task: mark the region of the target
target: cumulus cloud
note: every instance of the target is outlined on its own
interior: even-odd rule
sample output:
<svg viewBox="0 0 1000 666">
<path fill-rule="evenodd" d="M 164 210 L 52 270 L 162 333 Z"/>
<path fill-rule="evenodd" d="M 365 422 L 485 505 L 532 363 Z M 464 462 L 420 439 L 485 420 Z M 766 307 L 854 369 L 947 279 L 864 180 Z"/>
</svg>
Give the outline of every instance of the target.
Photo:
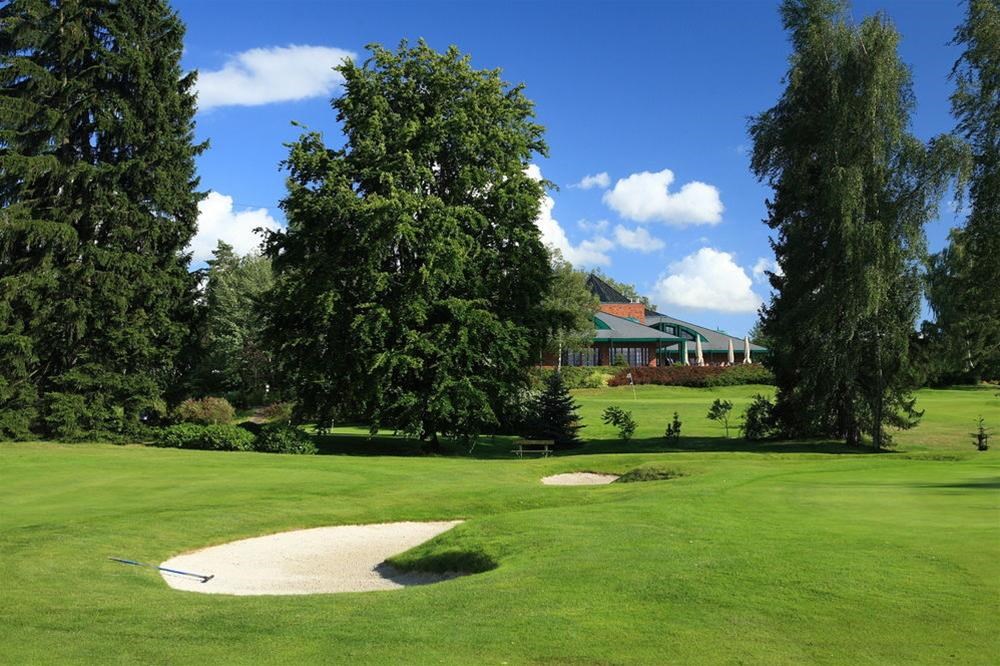
<svg viewBox="0 0 1000 666">
<path fill-rule="evenodd" d="M 321 46 L 291 45 L 284 47 L 254 48 L 231 56 L 220 70 L 199 71 L 197 83 L 198 105 L 201 110 L 230 105 L 252 106 L 317 97 L 330 96 L 335 88 L 343 82 L 343 77 L 332 69 L 346 59 L 354 59 L 355 53 L 341 49 Z"/>
<path fill-rule="evenodd" d="M 582 230 L 590 232 L 604 232 L 609 226 L 608 220 L 599 220 L 595 222 L 590 222 L 586 219 L 582 219 L 577 221 L 577 226 Z"/>
<path fill-rule="evenodd" d="M 602 172 L 597 174 L 584 176 L 579 182 L 569 186 L 586 190 L 594 188 L 594 187 L 607 188 L 610 183 L 610 178 L 608 172 Z"/>
<path fill-rule="evenodd" d="M 218 241 L 222 240 L 232 246 L 237 253 L 246 254 L 257 250 L 262 238 L 253 231 L 258 227 L 274 231 L 279 229 L 280 225 L 268 212 L 266 208 L 252 209 L 238 212 L 233 210 L 233 197 L 212 191 L 198 204 L 198 231 L 188 248 L 192 253 L 193 261 L 198 262 L 210 259 Z"/>
<path fill-rule="evenodd" d="M 694 181 L 685 184 L 675 194 L 668 190 L 674 179 L 674 174 L 670 169 L 657 172 L 646 172 L 636 173 L 617 181 L 613 189 L 604 193 L 603 201 L 624 218 L 639 222 L 658 221 L 675 224 L 715 224 L 720 222 L 724 208 L 717 188 L 705 183 Z"/>
<path fill-rule="evenodd" d="M 753 282 L 764 283 L 768 282 L 767 272 L 775 273 L 779 275 L 783 274 L 780 268 L 775 260 L 764 257 L 759 257 L 752 268 Z"/>
<path fill-rule="evenodd" d="M 621 225 L 617 225 L 614 231 L 617 244 L 624 248 L 641 252 L 646 253 L 652 252 L 664 248 L 665 244 L 661 239 L 654 237 L 643 227 L 636 227 L 633 231 Z"/>
<path fill-rule="evenodd" d="M 561 225 L 552 215 L 555 203 L 553 198 L 546 194 L 542 200 L 538 217 L 535 222 L 541 233 L 541 241 L 548 247 L 559 251 L 563 258 L 575 266 L 584 266 L 607 265 L 612 263 L 607 253 L 614 247 L 614 242 L 607 238 L 596 236 L 577 245 L 572 244 Z M 543 179 L 540 167 L 532 162 L 524 170 L 529 177 L 539 181 Z"/>
<path fill-rule="evenodd" d="M 754 312 L 763 301 L 752 289 L 752 281 L 743 268 L 737 265 L 732 254 L 705 247 L 669 266 L 667 274 L 659 279 L 654 288 L 655 299 L 659 302 L 682 307 L 739 313 Z"/>
</svg>

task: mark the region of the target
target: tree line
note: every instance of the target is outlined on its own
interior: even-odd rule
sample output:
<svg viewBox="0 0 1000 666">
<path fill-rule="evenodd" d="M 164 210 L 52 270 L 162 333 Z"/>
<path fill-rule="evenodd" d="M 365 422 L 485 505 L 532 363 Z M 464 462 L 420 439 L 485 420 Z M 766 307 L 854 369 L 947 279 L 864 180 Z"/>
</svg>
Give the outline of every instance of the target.
<svg viewBox="0 0 1000 666">
<path fill-rule="evenodd" d="M 343 146 L 332 149 L 318 132 L 306 131 L 288 148 L 285 229 L 265 235 L 260 253 L 242 258 L 221 243 L 207 269 L 192 272 L 186 247 L 195 233 L 199 190 L 194 158 L 208 147 L 194 139 L 195 74 L 181 70 L 184 25 L 165 0 L 110 3 L 97 0 L 12 0 L 0 14 L 0 438 L 133 437 L 184 397 L 225 394 L 244 404 L 294 399 L 297 419 L 327 423 L 349 419 L 423 438 L 432 448 L 440 437 L 503 431 L 525 403 L 528 368 L 550 353 L 588 344 L 596 304 L 581 273 L 543 246 L 535 221 L 548 183 L 532 177 L 527 165 L 549 151 L 524 86 L 505 83 L 499 70 L 479 70 L 456 47 L 438 53 L 422 42 L 390 49 L 373 44 L 365 61 L 339 65 L 345 84 L 332 106 L 344 135 Z M 908 69 L 897 54 L 898 34 L 884 15 L 854 24 L 838 0 L 785 0 L 780 11 L 794 48 L 783 93 L 775 106 L 752 119 L 753 173 L 772 187 L 767 218 L 780 271 L 769 276 L 776 296 L 763 310 L 759 336 L 768 343 L 779 390 L 774 414 L 784 434 L 828 436 L 883 445 L 886 426 L 906 426 L 918 416 L 910 392 L 928 377 L 976 380 L 1000 375 L 1000 313 L 998 161 L 1000 14 L 996 0 L 971 0 L 955 39 L 965 50 L 954 71 L 956 131 L 923 144 L 908 131 L 914 102 Z M 941 254 L 927 256 L 923 228 L 952 182 L 967 196 L 970 215 Z M 915 331 L 922 294 L 929 297 L 936 319 Z"/>
</svg>

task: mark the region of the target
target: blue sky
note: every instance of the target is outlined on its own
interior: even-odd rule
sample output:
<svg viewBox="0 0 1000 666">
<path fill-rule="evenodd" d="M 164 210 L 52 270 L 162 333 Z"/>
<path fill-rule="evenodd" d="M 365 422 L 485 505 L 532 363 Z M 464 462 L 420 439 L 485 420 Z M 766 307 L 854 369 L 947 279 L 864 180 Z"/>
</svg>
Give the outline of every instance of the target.
<svg viewBox="0 0 1000 666">
<path fill-rule="evenodd" d="M 633 283 L 667 313 L 742 335 L 755 321 L 754 305 L 769 294 L 758 270 L 772 258 L 764 223 L 766 188 L 756 182 L 748 167 L 747 117 L 772 106 L 780 93 L 789 49 L 774 2 L 337 2 L 177 0 L 173 3 L 188 27 L 184 66 L 200 71 L 201 83 L 197 133 L 212 144 L 198 162 L 202 189 L 213 192 L 203 206 L 194 258 L 202 259 L 220 236 L 247 251 L 254 244 L 251 228 L 284 223 L 278 203 L 285 191 L 279 164 L 299 131 L 293 120 L 323 132 L 330 146 L 343 142 L 328 100 L 339 91 L 327 68 L 346 52 L 363 56 L 366 43 L 397 44 L 401 38 L 424 39 L 439 51 L 453 44 L 471 55 L 477 68 L 502 68 L 506 81 L 523 82 L 546 132 L 551 156 L 536 161 L 542 175 L 557 184 L 539 222 L 545 237 L 582 266 L 597 265 L 615 278 Z M 856 21 L 883 10 L 902 32 L 901 56 L 912 67 L 917 104 L 912 131 L 924 139 L 953 128 L 947 100 L 953 88 L 947 77 L 959 51 L 949 43 L 964 10 L 955 0 L 858 0 L 851 7 Z M 927 227 L 931 249 L 939 248 L 958 219 L 945 202 L 940 219 Z M 578 186 L 590 175 L 589 189 Z"/>
</svg>

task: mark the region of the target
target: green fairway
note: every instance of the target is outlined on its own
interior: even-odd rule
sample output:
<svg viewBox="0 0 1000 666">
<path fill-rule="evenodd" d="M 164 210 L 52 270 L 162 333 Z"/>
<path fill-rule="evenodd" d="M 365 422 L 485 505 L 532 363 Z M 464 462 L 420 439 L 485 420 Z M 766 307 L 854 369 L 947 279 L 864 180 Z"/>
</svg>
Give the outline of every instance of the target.
<svg viewBox="0 0 1000 666">
<path fill-rule="evenodd" d="M 1000 431 L 1000 402 L 995 389 L 920 391 L 918 407 L 928 410 L 920 427 L 898 435 L 896 453 L 834 453 L 843 447 L 821 442 L 754 444 L 723 437 L 722 426 L 704 418 L 716 396 L 734 401 L 734 423 L 750 396 L 769 387 L 691 389 L 644 386 L 578 391 L 587 446 L 546 460 L 510 460 L 508 438 L 478 443 L 471 456 L 330 455 L 310 456 L 190 451 L 112 445 L 0 444 L 0 659 L 5 663 L 610 663 L 995 663 L 1000 642 L 1000 452 L 976 453 L 968 436 L 979 413 Z M 158 562 L 178 553 L 247 536 L 320 525 L 459 518 L 468 522 L 398 559 L 411 566 L 469 555 L 496 563 L 491 571 L 428 586 L 387 592 L 289 597 L 232 597 L 172 591 L 155 573 L 107 562 L 108 555 Z M 547 487 L 538 478 L 564 471 L 623 472 L 648 463 L 667 466 L 686 474 L 674 480 L 592 487 Z M 410 444 L 386 436 L 365 444 L 356 429 L 343 428 L 327 439 L 324 450 L 384 453 L 410 450 Z M 609 403 L 633 410 L 639 425 L 633 443 L 621 443 L 598 416 Z M 674 409 L 684 422 L 680 446 L 667 446 L 661 435 Z"/>
</svg>

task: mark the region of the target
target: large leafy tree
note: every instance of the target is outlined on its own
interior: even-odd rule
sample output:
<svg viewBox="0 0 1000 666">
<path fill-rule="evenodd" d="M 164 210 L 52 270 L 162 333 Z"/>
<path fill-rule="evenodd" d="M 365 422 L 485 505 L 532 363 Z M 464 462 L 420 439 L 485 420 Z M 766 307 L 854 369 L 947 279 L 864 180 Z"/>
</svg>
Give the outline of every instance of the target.
<svg viewBox="0 0 1000 666">
<path fill-rule="evenodd" d="M 307 133 L 290 147 L 286 232 L 273 235 L 268 245 L 276 274 L 270 328 L 280 364 L 296 391 L 299 415 L 324 419 L 349 416 L 368 419 L 373 429 L 387 426 L 436 442 L 439 433 L 467 436 L 497 424 L 498 409 L 525 380 L 524 367 L 536 358 L 545 320 L 541 303 L 552 274 L 535 222 L 544 187 L 525 172 L 534 154 L 546 152 L 542 127 L 534 122 L 532 106 L 520 86 L 508 86 L 497 71 L 476 70 L 456 48 L 438 54 L 422 42 L 412 48 L 404 42 L 396 52 L 374 45 L 365 64 L 346 62 L 338 68 L 345 80 L 343 94 L 332 103 L 347 138 L 343 149 L 329 149 L 317 133 Z"/>
<path fill-rule="evenodd" d="M 599 301 L 586 284 L 587 276 L 584 272 L 577 270 L 556 250 L 552 252 L 552 283 L 544 301 L 544 306 L 551 318 L 545 351 L 557 355 L 557 369 L 561 369 L 562 351 L 567 350 L 577 350 L 588 347 L 593 342 L 594 326 L 593 317 L 599 309 Z"/>
<path fill-rule="evenodd" d="M 919 310 L 920 272 L 925 253 L 924 223 L 934 214 L 958 150 L 944 137 L 927 146 L 907 132 L 914 103 L 909 70 L 897 57 L 898 34 L 884 16 L 874 16 L 853 26 L 844 3 L 836 0 L 784 0 L 780 11 L 793 46 L 785 91 L 775 106 L 751 120 L 750 132 L 754 142 L 752 169 L 775 190 L 769 203 L 767 223 L 777 234 L 773 244 L 780 270 L 769 277 L 776 296 L 763 310 L 763 332 L 770 344 L 770 361 L 778 383 L 777 414 L 789 434 L 839 437 L 855 445 L 868 434 L 876 448 L 884 445 L 887 426 L 907 427 L 918 417 L 910 392 L 915 383 L 907 349 Z"/>
<path fill-rule="evenodd" d="M 203 305 L 204 309 L 199 360 L 195 372 L 196 377 L 192 391 L 202 395 L 226 394 L 241 405 L 258 404 L 273 395 L 270 390 L 274 382 L 271 357 L 263 341 L 264 317 L 264 300 L 274 284 L 270 260 L 258 254 L 238 255 L 230 245 L 220 240 L 206 271 Z"/>
<path fill-rule="evenodd" d="M 172 361 L 184 335 L 184 318 L 193 288 L 183 251 L 195 229 L 199 195 L 195 192 L 194 157 L 202 148 L 193 143 L 194 76 L 180 71 L 184 26 L 163 0 L 112 2 L 101 0 L 13 0 L 0 9 L 0 360 L 0 435 L 23 436 L 29 428 L 62 438 L 101 432 L 124 432 L 134 427 L 144 412 L 158 408 L 164 386 L 173 375 Z"/>
<path fill-rule="evenodd" d="M 931 350 L 939 354 L 937 365 L 945 376 L 963 375 L 973 380 L 1000 377 L 1000 265 L 1000 4 L 995 0 L 969 0 L 966 19 L 956 32 L 956 43 L 964 46 L 964 51 L 953 71 L 956 89 L 952 97 L 952 109 L 958 121 L 958 131 L 969 144 L 973 158 L 968 191 L 970 210 L 965 226 L 951 231 L 948 248 L 933 257 L 929 274 L 929 298 L 935 314 L 935 322 L 925 329 L 935 337 Z"/>
</svg>

